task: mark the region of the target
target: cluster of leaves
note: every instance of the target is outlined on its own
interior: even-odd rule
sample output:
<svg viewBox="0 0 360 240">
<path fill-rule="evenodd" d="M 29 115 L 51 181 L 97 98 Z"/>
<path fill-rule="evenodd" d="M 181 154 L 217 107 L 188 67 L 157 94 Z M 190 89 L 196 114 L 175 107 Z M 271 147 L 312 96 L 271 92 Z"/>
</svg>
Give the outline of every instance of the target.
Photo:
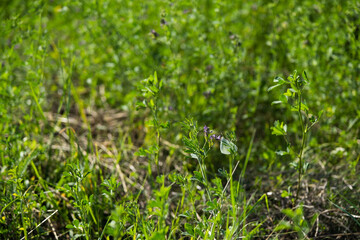
<svg viewBox="0 0 360 240">
<path fill-rule="evenodd" d="M 303 73 L 303 80 L 298 76 L 296 71 L 285 80 L 280 77 L 276 77 L 273 82 L 278 83 L 267 90 L 269 91 L 283 85 L 288 85 L 290 86 L 285 93 L 280 94 L 278 101 L 274 101 L 273 104 L 283 103 L 290 106 L 290 110 L 298 113 L 299 120 L 301 128 L 301 143 L 299 147 L 298 153 L 296 153 L 291 143 L 288 139 L 287 132 L 287 125 L 282 122 L 281 123 L 277 120 L 272 128 L 272 134 L 279 136 L 283 136 L 287 143 L 287 151 L 277 151 L 276 153 L 280 155 L 285 155 L 290 153 L 290 152 L 296 155 L 298 160 L 298 164 L 292 164 L 297 168 L 299 173 L 298 178 L 298 187 L 296 197 L 297 199 L 300 188 L 301 175 L 305 173 L 307 168 L 310 163 L 303 161 L 303 153 L 306 146 L 307 140 L 307 136 L 309 131 L 318 121 L 321 116 L 323 111 L 318 112 L 319 117 L 314 116 L 309 112 L 309 108 L 307 106 L 304 102 L 303 91 L 305 87 L 309 82 L 307 75 L 305 71 Z M 304 120 L 303 115 L 306 115 Z"/>
</svg>

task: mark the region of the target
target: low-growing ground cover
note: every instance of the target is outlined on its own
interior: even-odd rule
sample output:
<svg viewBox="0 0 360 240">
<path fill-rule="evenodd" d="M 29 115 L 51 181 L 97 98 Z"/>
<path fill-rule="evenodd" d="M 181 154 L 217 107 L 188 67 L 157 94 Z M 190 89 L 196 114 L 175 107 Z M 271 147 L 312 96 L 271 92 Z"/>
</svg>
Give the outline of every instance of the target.
<svg viewBox="0 0 360 240">
<path fill-rule="evenodd" d="M 354 0 L 338 1 L 218 1 L 214 0 L 182 1 L 75 0 L 71 1 L 1 1 L 0 10 L 0 239 L 360 239 L 359 171 L 360 147 L 360 3 Z"/>
</svg>

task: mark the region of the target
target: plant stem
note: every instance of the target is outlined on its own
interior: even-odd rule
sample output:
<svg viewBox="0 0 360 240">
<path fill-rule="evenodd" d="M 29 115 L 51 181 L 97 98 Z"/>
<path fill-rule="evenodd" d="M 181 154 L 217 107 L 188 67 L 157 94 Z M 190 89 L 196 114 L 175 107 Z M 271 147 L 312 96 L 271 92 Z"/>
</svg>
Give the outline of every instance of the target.
<svg viewBox="0 0 360 240">
<path fill-rule="evenodd" d="M 21 212 L 22 228 L 23 228 L 24 236 L 25 240 L 29 239 L 28 238 L 27 231 L 26 223 L 24 218 L 24 214 L 25 214 L 23 210 L 23 196 L 21 196 L 20 208 Z"/>
<path fill-rule="evenodd" d="M 229 165 L 230 183 L 230 193 L 232 208 L 233 211 L 232 214 L 233 225 L 235 225 L 236 213 L 236 208 L 235 197 L 235 193 L 233 181 L 233 160 L 235 160 L 235 158 L 234 154 L 231 154 L 230 161 L 229 160 Z"/>
<path fill-rule="evenodd" d="M 209 201 L 212 201 L 210 192 L 208 188 L 209 185 L 208 182 L 205 172 L 205 164 L 204 164 L 203 163 L 203 159 L 202 159 L 200 160 L 199 161 L 199 165 L 201 172 L 203 178 L 205 183 L 205 188 L 209 198 Z M 203 168 L 203 164 L 204 166 L 204 170 Z"/>
<path fill-rule="evenodd" d="M 302 166 L 303 165 L 302 160 L 303 150 L 305 146 L 306 132 L 306 131 L 304 128 L 304 122 L 302 116 L 301 110 L 302 92 L 303 91 L 299 90 L 298 97 L 298 112 L 301 124 L 302 132 L 302 143 L 298 157 L 299 158 L 298 173 L 298 185 L 296 195 L 295 202 L 297 202 L 299 196 L 299 192 L 301 185 Z"/>
<path fill-rule="evenodd" d="M 157 152 L 156 157 L 158 159 L 156 159 L 158 171 L 158 174 L 160 174 L 159 160 L 160 146 L 160 129 L 158 119 L 158 97 L 156 97 L 155 102 L 155 108 L 156 124 L 157 140 L 157 149 L 156 154 Z M 165 167 L 165 165 L 162 166 Z M 158 87 L 159 89 L 159 86 Z"/>
<path fill-rule="evenodd" d="M 156 139 L 157 149 L 155 153 L 155 161 L 157 168 L 158 174 L 160 174 L 159 160 L 160 144 L 160 132 L 158 118 L 158 105 L 157 107 L 158 102 L 158 98 L 156 96 L 155 99 L 155 106 L 151 110 L 153 114 L 154 121 L 154 125 L 156 133 Z"/>
</svg>

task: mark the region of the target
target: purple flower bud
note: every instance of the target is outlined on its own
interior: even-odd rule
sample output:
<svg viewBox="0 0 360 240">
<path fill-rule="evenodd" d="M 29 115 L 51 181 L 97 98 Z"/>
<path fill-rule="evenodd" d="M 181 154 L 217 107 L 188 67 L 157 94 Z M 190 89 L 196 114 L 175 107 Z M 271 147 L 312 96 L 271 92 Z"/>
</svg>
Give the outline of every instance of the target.
<svg viewBox="0 0 360 240">
<path fill-rule="evenodd" d="M 210 137 L 211 140 L 220 140 L 221 139 L 221 135 L 212 134 Z"/>
<path fill-rule="evenodd" d="M 207 135 L 210 131 L 208 130 L 210 130 L 208 126 L 207 128 L 206 124 L 203 129 L 204 129 L 204 133 Z"/>
<path fill-rule="evenodd" d="M 167 25 L 168 24 L 166 20 L 163 18 L 162 18 L 160 22 L 162 26 L 163 25 Z"/>
<path fill-rule="evenodd" d="M 159 34 L 153 29 L 152 28 L 151 32 L 155 38 L 159 36 Z"/>
</svg>

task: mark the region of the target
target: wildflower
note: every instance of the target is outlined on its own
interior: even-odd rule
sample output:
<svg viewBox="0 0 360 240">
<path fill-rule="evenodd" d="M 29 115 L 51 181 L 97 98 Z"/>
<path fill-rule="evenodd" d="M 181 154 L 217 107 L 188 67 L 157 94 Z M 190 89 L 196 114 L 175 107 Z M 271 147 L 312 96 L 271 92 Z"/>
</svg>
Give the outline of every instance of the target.
<svg viewBox="0 0 360 240">
<path fill-rule="evenodd" d="M 168 23 L 163 17 L 160 22 L 161 24 L 161 26 L 166 25 L 168 25 Z"/>
<path fill-rule="evenodd" d="M 156 38 L 160 35 L 153 29 L 152 28 L 151 33 L 152 33 L 154 38 Z"/>
<path fill-rule="evenodd" d="M 221 135 L 218 135 L 212 134 L 210 137 L 211 141 L 212 140 L 216 139 L 214 140 L 220 140 L 221 139 Z"/>
<path fill-rule="evenodd" d="M 204 132 L 207 136 L 210 132 L 210 131 L 209 127 L 208 127 L 205 125 L 203 129 L 204 129 Z"/>
</svg>

